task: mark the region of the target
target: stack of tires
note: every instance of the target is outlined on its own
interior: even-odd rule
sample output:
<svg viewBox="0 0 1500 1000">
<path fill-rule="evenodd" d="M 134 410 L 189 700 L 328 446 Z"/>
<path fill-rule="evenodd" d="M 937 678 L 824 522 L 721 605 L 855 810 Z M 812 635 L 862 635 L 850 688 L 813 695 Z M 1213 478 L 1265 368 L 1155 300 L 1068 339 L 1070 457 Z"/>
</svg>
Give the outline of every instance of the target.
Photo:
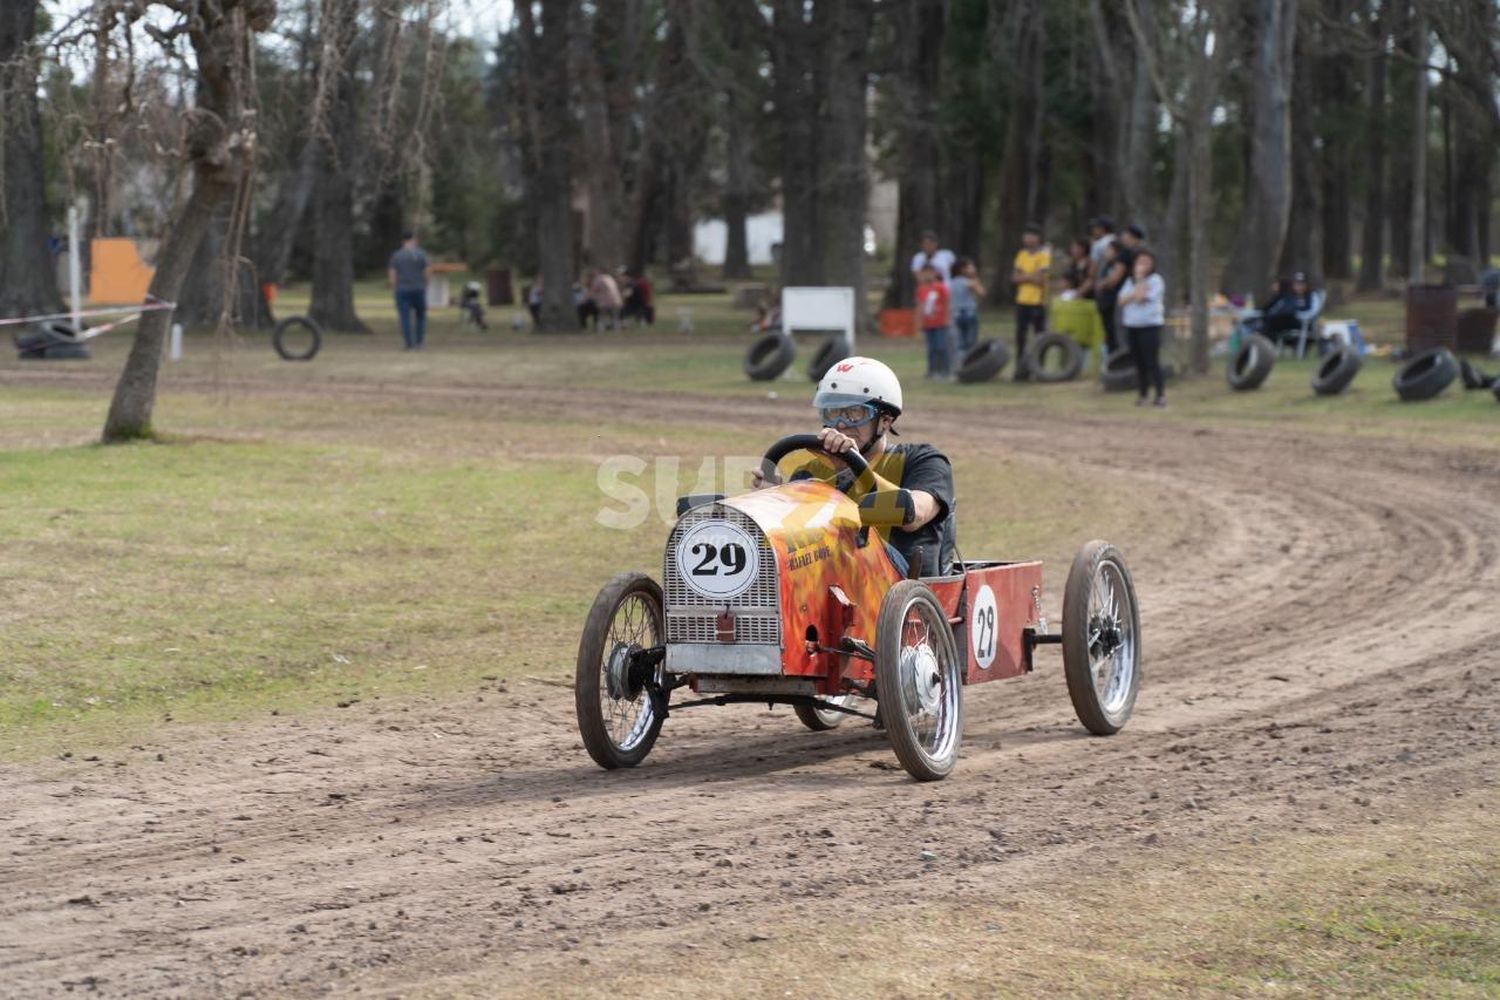
<svg viewBox="0 0 1500 1000">
<path fill-rule="evenodd" d="M 16 334 L 14 340 L 21 360 L 71 360 L 88 359 L 90 354 L 86 343 L 75 336 L 70 325 L 63 320 L 49 322 L 27 331 Z"/>
</svg>

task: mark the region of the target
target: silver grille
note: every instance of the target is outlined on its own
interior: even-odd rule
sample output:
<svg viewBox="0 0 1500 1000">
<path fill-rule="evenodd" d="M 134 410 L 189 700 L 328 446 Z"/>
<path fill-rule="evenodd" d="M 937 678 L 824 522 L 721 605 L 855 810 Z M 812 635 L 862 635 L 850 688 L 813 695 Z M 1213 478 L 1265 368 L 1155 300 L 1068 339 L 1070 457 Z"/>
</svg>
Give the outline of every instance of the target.
<svg viewBox="0 0 1500 1000">
<path fill-rule="evenodd" d="M 764 533 L 752 519 L 736 509 L 713 503 L 693 508 L 680 519 L 670 535 L 665 548 L 663 574 L 668 642 L 719 642 L 715 618 L 725 607 L 724 603 L 698 594 L 688 586 L 675 562 L 676 541 L 685 530 L 705 520 L 723 520 L 743 529 L 759 542 L 757 577 L 749 588 L 732 599 L 728 607 L 735 616 L 735 643 L 780 644 L 779 587 L 775 555 Z"/>
</svg>

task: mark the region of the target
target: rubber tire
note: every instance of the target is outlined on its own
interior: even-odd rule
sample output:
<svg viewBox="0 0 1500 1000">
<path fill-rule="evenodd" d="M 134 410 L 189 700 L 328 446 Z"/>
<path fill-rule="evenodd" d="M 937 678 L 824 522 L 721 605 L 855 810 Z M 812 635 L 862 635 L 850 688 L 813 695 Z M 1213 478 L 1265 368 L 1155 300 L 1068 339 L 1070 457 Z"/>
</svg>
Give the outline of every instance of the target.
<svg viewBox="0 0 1500 1000">
<path fill-rule="evenodd" d="M 1459 367 L 1454 354 L 1445 347 L 1427 349 L 1404 363 L 1393 378 L 1392 384 L 1398 396 L 1404 401 L 1420 401 L 1433 398 L 1459 377 Z"/>
<path fill-rule="evenodd" d="M 817 732 L 828 731 L 838 728 L 849 716 L 843 713 L 821 711 L 811 706 L 799 704 L 793 706 L 796 717 L 808 730 Z"/>
<path fill-rule="evenodd" d="M 836 363 L 850 356 L 852 351 L 847 339 L 843 334 L 833 334 L 826 338 L 815 353 L 807 369 L 808 378 L 814 382 L 819 382 Z"/>
<path fill-rule="evenodd" d="M 1247 391 L 1259 388 L 1268 376 L 1275 362 L 1275 347 L 1270 340 L 1259 334 L 1251 334 L 1230 358 L 1226 370 L 1226 379 L 1231 388 L 1237 391 Z"/>
<path fill-rule="evenodd" d="M 1138 694 L 1142 676 L 1142 649 L 1138 605 L 1131 576 L 1121 554 L 1111 543 L 1101 540 L 1091 540 L 1082 546 L 1073 560 L 1065 587 L 1062 626 L 1064 669 L 1069 695 L 1079 720 L 1093 735 L 1111 735 L 1119 731 L 1128 721 Z M 1091 582 L 1098 565 L 1105 560 L 1113 561 L 1120 569 L 1130 603 L 1132 633 L 1135 637 L 1136 659 L 1129 696 L 1121 710 L 1112 717 L 1103 710 L 1095 687 L 1089 655 L 1086 623 Z"/>
<path fill-rule="evenodd" d="M 1360 355 L 1354 348 L 1347 346 L 1340 346 L 1329 354 L 1321 363 L 1311 382 L 1311 387 L 1317 395 L 1330 396 L 1342 393 L 1352 382 L 1360 370 L 1363 362 Z"/>
<path fill-rule="evenodd" d="M 86 360 L 91 357 L 90 350 L 85 342 L 53 342 L 41 349 L 41 356 L 47 360 Z"/>
<path fill-rule="evenodd" d="M 600 706 L 600 665 L 603 658 L 606 632 L 616 612 L 625 599 L 639 593 L 645 594 L 655 609 L 657 637 L 665 642 L 664 602 L 660 585 L 644 573 L 628 572 L 616 576 L 603 587 L 597 596 L 586 619 L 580 641 L 575 673 L 575 710 L 580 733 L 587 751 L 597 764 L 606 769 L 637 766 L 649 753 L 659 734 L 663 720 L 656 717 L 639 745 L 627 752 L 615 745 L 607 732 Z"/>
<path fill-rule="evenodd" d="M 934 759 L 919 745 L 904 711 L 883 711 L 879 714 L 896 755 L 905 770 L 917 781 L 939 781 L 950 773 L 955 765 L 962 742 L 964 661 L 960 658 L 950 627 L 938 629 L 937 640 L 956 669 L 958 688 L 956 727 L 957 732 L 950 757 L 945 760 Z M 938 621 L 946 623 L 947 613 L 928 586 L 919 580 L 902 580 L 890 589 L 883 599 L 877 623 L 875 674 L 877 692 L 895 692 L 895 697 L 901 698 L 900 652 L 905 608 L 912 599 L 930 603 Z"/>
<path fill-rule="evenodd" d="M 958 382 L 971 384 L 984 382 L 994 379 L 1010 361 L 1010 349 L 1004 341 L 997 339 L 991 339 L 977 344 L 966 352 L 958 365 L 956 376 Z"/>
<path fill-rule="evenodd" d="M 766 381 L 778 378 L 791 364 L 795 355 L 795 346 L 790 338 L 782 333 L 772 333 L 760 337 L 750 346 L 743 363 L 743 371 L 752 381 Z"/>
<path fill-rule="evenodd" d="M 1126 391 L 1137 388 L 1136 369 L 1133 353 L 1127 347 L 1120 347 L 1106 356 L 1100 370 L 1100 381 L 1105 391 Z"/>
<path fill-rule="evenodd" d="M 323 336 L 321 328 L 311 317 L 295 316 L 281 320 L 273 330 L 272 345 L 276 352 L 283 360 L 294 361 L 310 361 L 320 352 Z M 300 353 L 288 350 L 283 341 L 285 334 L 294 327 L 304 327 L 312 333 L 311 347 L 305 351 Z"/>
<path fill-rule="evenodd" d="M 1024 361 L 1024 366 L 1034 381 L 1047 384 L 1071 381 L 1079 377 L 1086 361 L 1084 349 L 1072 338 L 1060 333 L 1041 333 L 1027 345 Z M 1055 348 L 1061 348 L 1065 354 L 1065 361 L 1062 369 L 1049 371 L 1043 368 L 1041 363 L 1047 352 Z"/>
</svg>

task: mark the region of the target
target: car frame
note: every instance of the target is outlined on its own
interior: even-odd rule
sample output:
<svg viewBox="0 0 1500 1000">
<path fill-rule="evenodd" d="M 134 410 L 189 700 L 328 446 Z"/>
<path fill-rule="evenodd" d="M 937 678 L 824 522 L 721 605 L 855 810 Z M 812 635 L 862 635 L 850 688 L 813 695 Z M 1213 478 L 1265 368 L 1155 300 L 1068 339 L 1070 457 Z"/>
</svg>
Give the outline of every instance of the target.
<svg viewBox="0 0 1500 1000">
<path fill-rule="evenodd" d="M 622 573 L 600 590 L 583 629 L 576 666 L 575 702 L 580 733 L 589 755 L 606 770 L 637 765 L 646 758 L 671 710 L 743 702 L 790 705 L 808 729 L 831 730 L 849 715 L 871 718 L 885 731 L 902 766 L 917 780 L 940 780 L 952 771 L 962 742 L 964 687 L 1032 672 L 1038 646 L 1061 644 L 1066 682 L 1078 719 L 1094 735 L 1118 733 L 1132 714 L 1142 676 L 1139 612 L 1130 571 L 1116 546 L 1096 539 L 1081 547 L 1068 574 L 1060 630 L 1051 633 L 1042 612 L 1042 564 L 1038 561 L 961 561 L 943 576 L 909 577 L 897 568 L 877 531 L 892 521 L 877 502 L 858 503 L 826 481 L 805 478 L 738 495 L 683 496 L 664 551 L 662 584 L 643 573 Z M 767 471 L 796 451 L 821 451 L 815 435 L 792 435 L 770 446 L 763 461 Z M 838 456 L 858 478 L 871 475 L 863 456 L 853 450 Z M 686 688 L 698 697 L 671 706 L 671 693 Z M 860 697 L 876 701 L 874 715 L 854 706 Z"/>
</svg>

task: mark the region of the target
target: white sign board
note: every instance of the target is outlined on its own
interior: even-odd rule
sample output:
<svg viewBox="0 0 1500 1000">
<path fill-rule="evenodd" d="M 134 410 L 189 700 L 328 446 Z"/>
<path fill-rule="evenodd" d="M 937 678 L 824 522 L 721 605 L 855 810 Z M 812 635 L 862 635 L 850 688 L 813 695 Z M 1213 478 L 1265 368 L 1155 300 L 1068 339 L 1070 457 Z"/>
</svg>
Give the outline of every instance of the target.
<svg viewBox="0 0 1500 1000">
<path fill-rule="evenodd" d="M 786 287 L 782 293 L 782 328 L 789 337 L 799 331 L 843 332 L 852 352 L 855 345 L 855 291 L 849 287 Z"/>
</svg>

